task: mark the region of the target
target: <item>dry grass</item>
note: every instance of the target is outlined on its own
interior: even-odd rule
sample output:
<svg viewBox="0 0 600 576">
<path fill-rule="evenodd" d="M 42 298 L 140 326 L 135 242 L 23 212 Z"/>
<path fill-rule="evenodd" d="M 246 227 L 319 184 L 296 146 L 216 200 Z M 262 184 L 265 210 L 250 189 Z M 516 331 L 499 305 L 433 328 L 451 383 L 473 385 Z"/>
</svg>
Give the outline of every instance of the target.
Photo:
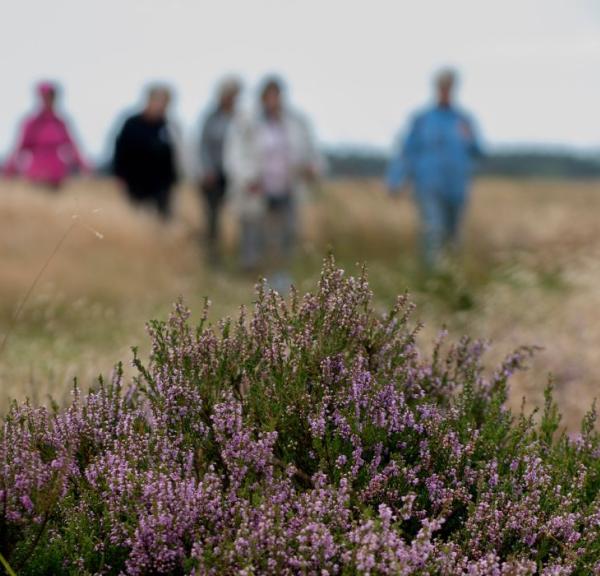
<svg viewBox="0 0 600 576">
<path fill-rule="evenodd" d="M 600 209 L 600 184 L 499 181 L 479 181 L 475 187 L 467 229 L 464 260 L 436 279 L 422 280 L 414 258 L 416 215 L 409 199 L 389 200 L 377 183 L 330 183 L 305 209 L 306 235 L 295 269 L 296 280 L 302 289 L 315 280 L 323 254 L 331 248 L 345 267 L 360 261 L 367 262 L 378 303 L 388 304 L 396 294 L 410 288 L 419 304 L 419 316 L 425 323 L 424 342 L 445 323 L 453 334 L 466 333 L 495 341 L 490 360 L 525 342 L 545 346 L 528 374 L 518 378 L 513 390 L 513 402 L 518 405 L 524 393 L 533 404 L 538 403 L 549 372 L 554 374 L 558 398 L 569 426 L 574 427 L 596 393 L 600 343 L 600 234 L 596 219 Z M 9 398 L 29 396 L 40 403 L 50 394 L 60 401 L 68 392 L 72 378 L 77 375 L 85 386 L 99 373 L 108 373 L 117 360 L 129 361 L 132 344 L 145 348 L 144 322 L 151 317 L 164 317 L 176 296 L 182 295 L 197 315 L 205 295 L 213 300 L 213 318 L 235 313 L 238 304 L 251 302 L 253 279 L 238 275 L 235 266 L 235 227 L 231 214 L 227 219 L 227 258 L 223 270 L 215 273 L 204 265 L 200 239 L 201 208 L 191 187 L 179 190 L 176 221 L 165 228 L 152 215 L 132 211 L 110 181 L 79 181 L 57 195 L 15 183 L 0 182 L 0 337 L 7 329 L 11 315 L 47 257 L 77 215 L 77 224 L 32 293 L 0 359 L 0 411 Z M 91 229 L 103 233 L 100 240 Z"/>
</svg>

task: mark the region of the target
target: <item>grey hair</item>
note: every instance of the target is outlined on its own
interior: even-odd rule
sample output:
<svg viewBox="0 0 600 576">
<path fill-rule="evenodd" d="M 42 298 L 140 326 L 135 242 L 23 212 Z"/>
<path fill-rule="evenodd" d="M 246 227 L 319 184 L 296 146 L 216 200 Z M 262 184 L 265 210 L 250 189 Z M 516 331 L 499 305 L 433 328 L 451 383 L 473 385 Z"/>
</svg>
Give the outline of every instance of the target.
<svg viewBox="0 0 600 576">
<path fill-rule="evenodd" d="M 218 100 L 228 96 L 239 93 L 242 88 L 242 82 L 240 78 L 236 76 L 227 76 L 220 81 L 218 85 L 217 94 Z"/>
<path fill-rule="evenodd" d="M 154 83 L 147 86 L 146 91 L 146 95 L 147 101 L 154 97 L 158 95 L 164 95 L 170 99 L 174 96 L 171 88 L 168 84 L 164 83 Z"/>
<path fill-rule="evenodd" d="M 436 74 L 434 80 L 436 87 L 440 87 L 444 85 L 455 85 L 458 80 L 458 73 L 454 68 L 446 67 L 439 70 Z"/>
</svg>

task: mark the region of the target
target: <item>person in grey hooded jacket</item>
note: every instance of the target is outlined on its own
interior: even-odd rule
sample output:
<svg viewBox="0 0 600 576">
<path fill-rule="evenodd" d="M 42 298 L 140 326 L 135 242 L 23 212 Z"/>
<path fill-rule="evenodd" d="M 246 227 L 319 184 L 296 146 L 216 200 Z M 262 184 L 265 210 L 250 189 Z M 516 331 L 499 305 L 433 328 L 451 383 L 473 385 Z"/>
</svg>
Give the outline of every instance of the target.
<svg viewBox="0 0 600 576">
<path fill-rule="evenodd" d="M 200 189 L 204 199 L 207 231 L 206 244 L 208 260 L 212 264 L 217 264 L 220 259 L 220 218 L 226 194 L 227 184 L 227 176 L 225 171 L 223 158 L 224 144 L 229 127 L 235 112 L 237 99 L 241 88 L 240 82 L 235 78 L 227 78 L 219 85 L 216 104 L 206 117 L 201 131 L 200 146 L 199 150 L 201 171 L 200 184 Z"/>
</svg>

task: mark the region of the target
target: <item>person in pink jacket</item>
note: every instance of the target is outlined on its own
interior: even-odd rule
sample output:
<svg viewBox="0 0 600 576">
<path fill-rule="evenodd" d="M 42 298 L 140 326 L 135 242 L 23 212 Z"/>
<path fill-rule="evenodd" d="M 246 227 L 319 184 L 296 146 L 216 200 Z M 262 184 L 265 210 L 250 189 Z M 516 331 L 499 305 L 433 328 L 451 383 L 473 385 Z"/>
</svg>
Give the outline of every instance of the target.
<svg viewBox="0 0 600 576">
<path fill-rule="evenodd" d="M 15 150 L 8 160 L 4 168 L 4 172 L 6 176 L 22 175 L 31 182 L 54 188 L 58 188 L 69 174 L 76 170 L 87 172 L 90 168 L 79 152 L 66 123 L 58 114 L 55 109 L 55 105 L 57 94 L 57 88 L 53 83 L 43 82 L 38 85 L 37 90 L 40 101 L 40 107 L 35 113 L 25 119 L 21 128 L 18 143 Z"/>
</svg>

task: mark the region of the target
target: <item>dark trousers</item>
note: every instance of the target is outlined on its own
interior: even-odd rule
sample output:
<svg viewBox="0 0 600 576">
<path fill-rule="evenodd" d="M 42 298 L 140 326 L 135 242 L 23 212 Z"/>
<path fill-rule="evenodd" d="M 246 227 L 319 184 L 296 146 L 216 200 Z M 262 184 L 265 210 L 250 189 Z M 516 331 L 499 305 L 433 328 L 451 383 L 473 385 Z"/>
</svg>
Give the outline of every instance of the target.
<svg viewBox="0 0 600 576">
<path fill-rule="evenodd" d="M 163 219 L 169 219 L 172 213 L 171 198 L 172 187 L 168 185 L 161 185 L 163 186 L 153 185 L 152 187 L 128 184 L 127 191 L 130 201 L 136 205 L 149 205 L 155 208 Z"/>
<path fill-rule="evenodd" d="M 221 214 L 224 203 L 226 191 L 226 179 L 223 173 L 219 173 L 213 185 L 201 185 L 201 191 L 204 198 L 207 236 L 207 251 L 210 259 L 216 259 L 219 257 L 220 227 Z"/>
</svg>

